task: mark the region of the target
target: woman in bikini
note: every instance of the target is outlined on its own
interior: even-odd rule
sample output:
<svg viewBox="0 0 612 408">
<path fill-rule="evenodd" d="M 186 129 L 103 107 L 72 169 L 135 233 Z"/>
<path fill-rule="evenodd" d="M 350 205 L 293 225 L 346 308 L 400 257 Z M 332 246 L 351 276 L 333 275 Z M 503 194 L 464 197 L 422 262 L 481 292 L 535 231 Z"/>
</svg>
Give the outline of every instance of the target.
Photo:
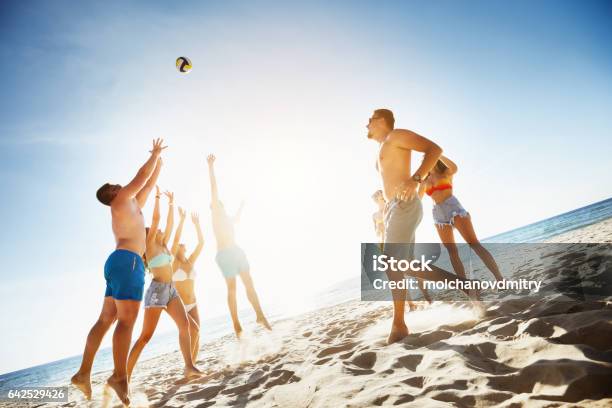
<svg viewBox="0 0 612 408">
<path fill-rule="evenodd" d="M 173 267 L 174 273 L 172 279 L 175 286 L 185 306 L 190 326 L 192 354 L 192 359 L 195 363 L 199 350 L 199 328 L 200 322 L 194 289 L 196 274 L 196 270 L 194 266 L 204 246 L 204 240 L 199 220 L 198 214 L 192 213 L 191 219 L 196 229 L 198 238 L 198 244 L 191 254 L 187 257 L 185 245 L 180 242 L 183 227 L 186 216 L 186 212 L 179 208 L 180 221 L 174 237 L 173 248 L 177 248 L 174 260 Z"/>
<path fill-rule="evenodd" d="M 445 156 L 441 157 L 420 187 L 418 192 L 421 199 L 425 193 L 430 196 L 434 202 L 433 216 L 437 231 L 443 244 L 447 250 L 455 273 L 465 279 L 465 271 L 459 256 L 454 237 L 454 229 L 456 228 L 464 239 L 481 259 L 498 281 L 503 279 L 495 260 L 488 250 L 481 245 L 475 233 L 470 215 L 462 206 L 458 200 L 453 194 L 453 186 L 452 181 L 454 174 L 458 171 L 457 165 Z"/>
<path fill-rule="evenodd" d="M 166 247 L 173 228 L 173 194 L 168 192 L 164 193 L 169 200 L 169 208 L 165 232 L 158 229 L 160 218 L 159 200 L 160 196 L 159 189 L 156 185 L 156 197 L 151 227 L 147 229 L 145 257 L 146 264 L 153 278 L 145 295 L 145 311 L 142 332 L 130 351 L 127 370 L 129 379 L 143 349 L 152 337 L 160 317 L 162 310 L 166 311 L 175 322 L 179 332 L 179 342 L 185 365 L 184 373 L 185 377 L 193 377 L 203 374 L 194 365 L 192 357 L 191 337 L 189 329 L 189 320 L 183 303 L 172 281 L 173 271 L 172 266 L 173 258 L 172 253 L 177 250 L 171 251 Z"/>
</svg>

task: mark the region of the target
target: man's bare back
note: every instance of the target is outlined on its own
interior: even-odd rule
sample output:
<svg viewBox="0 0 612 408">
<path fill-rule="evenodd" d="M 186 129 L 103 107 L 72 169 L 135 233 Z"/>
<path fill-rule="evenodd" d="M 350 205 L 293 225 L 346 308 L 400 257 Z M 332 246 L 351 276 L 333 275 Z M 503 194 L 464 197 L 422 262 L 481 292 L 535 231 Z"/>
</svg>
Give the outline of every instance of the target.
<svg viewBox="0 0 612 408">
<path fill-rule="evenodd" d="M 235 245 L 235 236 L 233 223 L 223 207 L 223 204 L 218 201 L 211 204 L 212 210 L 212 225 L 217 244 L 217 249 L 221 250 Z"/>
<path fill-rule="evenodd" d="M 211 207 L 213 231 L 217 242 L 217 250 L 222 250 L 236 245 L 235 238 L 234 221 L 228 214 L 222 202 L 220 201 L 215 173 L 214 168 L 215 156 L 211 154 L 207 158 L 207 162 L 209 169 L 209 174 L 211 185 Z"/>
</svg>

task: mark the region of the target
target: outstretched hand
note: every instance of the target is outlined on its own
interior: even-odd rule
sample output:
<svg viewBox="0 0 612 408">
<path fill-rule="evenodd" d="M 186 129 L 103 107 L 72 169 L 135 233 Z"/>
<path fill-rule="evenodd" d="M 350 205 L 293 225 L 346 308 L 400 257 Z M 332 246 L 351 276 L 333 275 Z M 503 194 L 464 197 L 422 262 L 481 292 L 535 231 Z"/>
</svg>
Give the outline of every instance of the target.
<svg viewBox="0 0 612 408">
<path fill-rule="evenodd" d="M 192 212 L 191 217 L 192 221 L 194 225 L 199 226 L 199 217 L 198 213 L 194 212 Z"/>
<path fill-rule="evenodd" d="M 181 220 L 184 220 L 186 217 L 186 211 L 181 207 L 179 207 L 178 210 L 179 216 Z"/>
<path fill-rule="evenodd" d="M 152 155 L 159 156 L 163 150 L 167 148 L 167 146 L 162 146 L 163 144 L 163 139 L 159 138 L 153 140 L 153 145 L 152 150 L 149 151 Z"/>
<path fill-rule="evenodd" d="M 213 154 L 209 154 L 207 157 L 207 162 L 209 166 L 212 166 L 214 163 L 216 159 L 216 158 Z"/>
<path fill-rule="evenodd" d="M 172 204 L 174 199 L 174 193 L 167 190 L 164 193 L 164 195 L 168 198 L 169 202 L 169 204 Z"/>
</svg>

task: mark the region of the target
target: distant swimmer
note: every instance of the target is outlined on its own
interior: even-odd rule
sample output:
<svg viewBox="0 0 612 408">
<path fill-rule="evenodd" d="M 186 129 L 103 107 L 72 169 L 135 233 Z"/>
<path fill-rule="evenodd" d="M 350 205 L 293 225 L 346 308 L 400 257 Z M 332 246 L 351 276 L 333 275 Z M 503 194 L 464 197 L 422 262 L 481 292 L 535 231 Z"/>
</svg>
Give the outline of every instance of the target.
<svg viewBox="0 0 612 408">
<path fill-rule="evenodd" d="M 246 289 L 247 296 L 256 314 L 257 322 L 269 330 L 272 328 L 264 315 L 251 277 L 249 264 L 245 253 L 235 242 L 234 224 L 238 222 L 242 209 L 242 204 L 233 220 L 227 213 L 223 204 L 219 198 L 217 183 L 214 168 L 215 156 L 210 154 L 207 158 L 211 189 L 211 206 L 213 230 L 217 244 L 217 253 L 215 259 L 226 281 L 228 294 L 227 300 L 236 336 L 240 338 L 242 331 L 237 312 L 236 289 L 236 276 L 240 277 Z"/>
<path fill-rule="evenodd" d="M 430 196 L 434 202 L 433 215 L 435 225 L 441 240 L 448 252 L 453 268 L 458 276 L 465 278 L 466 274 L 456 246 L 453 232 L 455 227 L 465 240 L 484 263 L 498 281 L 504 280 L 493 257 L 490 253 L 479 241 L 474 230 L 470 215 L 463 207 L 459 201 L 453 194 L 453 177 L 458 169 L 457 165 L 447 157 L 441 156 L 419 188 L 419 197 L 422 198 L 426 194 Z"/>
<path fill-rule="evenodd" d="M 116 250 L 110 254 L 104 266 L 104 275 L 106 282 L 106 288 L 102 310 L 98 319 L 88 334 L 81 365 L 78 371 L 71 379 L 72 384 L 82 391 L 87 399 L 91 399 L 91 387 L 90 378 L 93 361 L 96 353 L 104 336 L 112 324 L 117 321 L 112 346 L 114 369 L 112 374 L 107 380 L 107 385 L 113 389 L 124 405 L 130 404 L 127 371 L 127 361 L 133 328 L 143 296 L 145 267 L 142 258 L 146 244 L 144 221 L 142 210 L 151 191 L 155 184 L 162 166 L 161 153 L 164 148 L 162 139 L 155 139 L 150 156 L 130 183 L 124 186 L 106 183 L 98 189 L 96 196 L 101 203 L 110 207 L 112 220 L 112 228 L 116 243 Z"/>
</svg>

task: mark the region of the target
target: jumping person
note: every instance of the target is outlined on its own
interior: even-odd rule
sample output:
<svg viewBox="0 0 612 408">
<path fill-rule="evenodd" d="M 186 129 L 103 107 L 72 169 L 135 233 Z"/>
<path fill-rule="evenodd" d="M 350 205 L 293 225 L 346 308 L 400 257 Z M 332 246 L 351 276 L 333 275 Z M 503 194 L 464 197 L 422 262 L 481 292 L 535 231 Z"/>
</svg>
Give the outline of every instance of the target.
<svg viewBox="0 0 612 408">
<path fill-rule="evenodd" d="M 129 353 L 127 368 L 128 378 L 131 378 L 134 367 L 143 349 L 152 337 L 157 325 L 162 311 L 165 310 L 176 323 L 179 333 L 179 343 L 185 365 L 184 374 L 187 378 L 197 376 L 202 374 L 195 366 L 192 359 L 191 337 L 189 329 L 189 322 L 184 305 L 172 281 L 173 271 L 172 266 L 173 256 L 167 246 L 173 227 L 173 194 L 169 192 L 164 193 L 169 201 L 169 206 L 165 232 L 158 229 L 160 218 L 160 210 L 159 206 L 160 194 L 159 189 L 156 185 L 156 198 L 151 227 L 147 229 L 146 240 L 146 255 L 147 265 L 153 277 L 145 296 L 145 311 L 142 332 Z"/>
<path fill-rule="evenodd" d="M 504 280 L 493 257 L 490 253 L 479 241 L 474 230 L 470 215 L 463 207 L 453 193 L 453 177 L 458 169 L 457 165 L 445 156 L 441 156 L 426 178 L 425 182 L 420 185 L 418 194 L 421 199 L 426 194 L 430 196 L 434 202 L 433 215 L 436 228 L 442 242 L 448 252 L 453 268 L 458 276 L 465 278 L 466 274 L 458 252 L 454 237 L 454 228 L 456 228 L 464 239 L 481 259 L 497 280 Z"/>
<path fill-rule="evenodd" d="M 377 168 L 380 173 L 386 205 L 384 223 L 384 237 L 385 253 L 398 259 L 412 259 L 414 254 L 415 232 L 422 218 L 422 205 L 417 193 L 417 187 L 431 170 L 441 155 L 442 149 L 435 143 L 409 130 L 394 128 L 395 120 L 392 111 L 385 109 L 379 109 L 374 112 L 367 125 L 369 139 L 375 140 L 380 146 L 377 162 Z M 392 343 L 405 338 L 408 334 L 404 316 L 407 289 L 392 289 L 393 305 L 393 322 L 387 342 Z M 456 276 L 432 265 L 430 271 L 411 271 L 406 273 L 419 279 L 439 281 L 456 281 Z M 415 172 L 411 173 L 411 150 L 424 153 L 423 161 Z M 402 281 L 403 272 L 389 270 L 387 275 L 391 281 Z"/>
<path fill-rule="evenodd" d="M 198 214 L 192 213 L 191 218 L 192 222 L 196 229 L 198 238 L 198 243 L 191 255 L 187 256 L 185 245 L 180 242 L 183 227 L 186 216 L 186 212 L 179 207 L 179 224 L 175 233 L 172 249 L 173 255 L 175 253 L 173 267 L 174 273 L 172 279 L 183 302 L 189 319 L 191 339 L 192 355 L 192 359 L 195 364 L 199 350 L 199 338 L 200 322 L 194 289 L 196 274 L 196 270 L 194 266 L 204 246 L 204 240 Z"/>
<path fill-rule="evenodd" d="M 234 224 L 238 219 L 242 209 L 242 205 L 232 221 L 219 198 L 218 190 L 214 168 L 215 156 L 211 154 L 207 158 L 211 188 L 211 206 L 213 230 L 217 244 L 217 253 L 215 259 L 226 281 L 227 287 L 227 300 L 236 336 L 240 338 L 242 328 L 238 319 L 236 295 L 236 276 L 240 276 L 246 290 L 248 299 L 256 313 L 258 323 L 271 331 L 271 327 L 263 313 L 252 280 L 248 261 L 244 252 L 235 242 Z"/>
<path fill-rule="evenodd" d="M 87 399 L 91 399 L 91 387 L 90 376 L 94 358 L 104 336 L 112 324 L 117 321 L 112 344 L 114 368 L 113 374 L 108 378 L 106 384 L 115 391 L 122 403 L 130 405 L 127 370 L 127 361 L 133 328 L 143 296 L 144 280 L 144 265 L 141 257 L 145 251 L 145 230 L 142 210 L 162 168 L 161 154 L 164 147 L 162 139 L 155 139 L 153 145 L 150 157 L 140 169 L 132 181 L 123 187 L 107 183 L 98 189 L 96 196 L 101 203 L 111 207 L 112 228 L 116 243 L 116 250 L 110 254 L 104 266 L 104 275 L 106 282 L 106 288 L 102 310 L 98 319 L 88 334 L 81 365 L 78 371 L 71 379 L 72 384 L 82 391 Z"/>
</svg>

